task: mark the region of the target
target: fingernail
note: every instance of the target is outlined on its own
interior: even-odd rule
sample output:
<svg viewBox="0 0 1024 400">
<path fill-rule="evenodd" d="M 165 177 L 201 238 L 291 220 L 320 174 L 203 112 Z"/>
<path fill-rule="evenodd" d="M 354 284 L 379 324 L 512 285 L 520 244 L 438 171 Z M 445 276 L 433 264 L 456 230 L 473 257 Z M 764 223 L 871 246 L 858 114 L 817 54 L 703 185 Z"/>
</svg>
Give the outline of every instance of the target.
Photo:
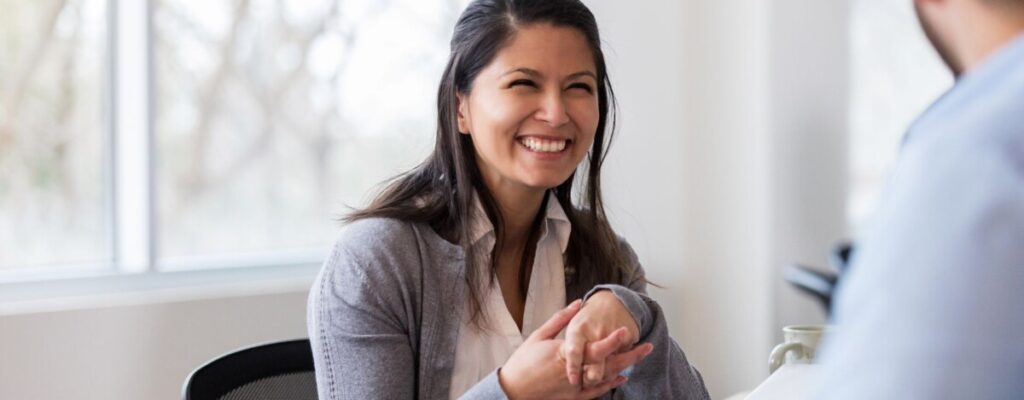
<svg viewBox="0 0 1024 400">
<path fill-rule="evenodd" d="M 579 299 L 578 299 L 574 301 L 567 307 L 571 309 L 576 308 L 581 304 L 581 300 Z"/>
<path fill-rule="evenodd" d="M 628 378 L 626 377 L 620 376 L 619 379 L 618 377 L 614 386 L 620 386 L 624 384 L 628 381 Z"/>
</svg>

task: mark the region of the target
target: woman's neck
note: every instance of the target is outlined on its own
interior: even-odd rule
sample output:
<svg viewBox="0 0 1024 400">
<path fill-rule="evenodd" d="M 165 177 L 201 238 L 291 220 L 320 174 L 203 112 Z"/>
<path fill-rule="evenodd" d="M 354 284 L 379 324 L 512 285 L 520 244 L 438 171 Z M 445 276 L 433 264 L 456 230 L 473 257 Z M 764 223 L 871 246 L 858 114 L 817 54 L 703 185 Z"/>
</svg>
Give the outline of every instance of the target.
<svg viewBox="0 0 1024 400">
<path fill-rule="evenodd" d="M 520 249 L 524 247 L 534 222 L 540 210 L 546 191 L 503 190 L 499 189 L 492 189 L 492 194 L 503 219 L 503 229 L 502 233 L 505 240 L 506 249 Z"/>
</svg>

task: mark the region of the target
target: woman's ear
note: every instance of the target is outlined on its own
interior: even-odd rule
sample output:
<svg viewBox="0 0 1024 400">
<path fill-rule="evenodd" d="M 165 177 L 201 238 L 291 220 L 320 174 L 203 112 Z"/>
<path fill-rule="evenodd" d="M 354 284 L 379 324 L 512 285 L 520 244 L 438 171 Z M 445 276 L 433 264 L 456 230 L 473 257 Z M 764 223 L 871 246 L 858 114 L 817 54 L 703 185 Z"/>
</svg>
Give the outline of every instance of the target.
<svg viewBox="0 0 1024 400">
<path fill-rule="evenodd" d="M 464 134 L 470 134 L 470 122 L 468 116 L 468 100 L 462 93 L 456 94 L 457 106 L 457 120 L 459 133 Z"/>
</svg>

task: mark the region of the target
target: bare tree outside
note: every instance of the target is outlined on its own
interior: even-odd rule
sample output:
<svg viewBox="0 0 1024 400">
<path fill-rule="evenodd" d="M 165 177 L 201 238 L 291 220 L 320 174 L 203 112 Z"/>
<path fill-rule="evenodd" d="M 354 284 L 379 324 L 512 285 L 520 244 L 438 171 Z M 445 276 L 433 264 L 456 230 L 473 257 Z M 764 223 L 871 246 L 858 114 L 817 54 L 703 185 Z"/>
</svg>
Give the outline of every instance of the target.
<svg viewBox="0 0 1024 400">
<path fill-rule="evenodd" d="M 0 270 L 56 264 L 109 262 L 111 255 L 106 170 L 108 153 L 105 111 L 107 53 L 106 0 L 0 0 Z"/>
<path fill-rule="evenodd" d="M 336 219 L 351 206 L 362 206 L 378 183 L 417 164 L 429 151 L 434 133 L 436 88 L 447 56 L 452 27 L 468 0 L 232 0 L 217 1 L 155 0 L 152 5 L 155 166 L 157 253 L 161 260 L 325 249 L 337 229 Z M 0 270 L 84 264 L 113 264 L 113 215 L 111 170 L 113 151 L 106 105 L 111 95 L 108 6 L 113 0 L 0 0 Z M 120 54 L 115 57 L 146 57 L 142 54 Z"/>
<path fill-rule="evenodd" d="M 436 89 L 447 55 L 452 26 L 467 0 L 239 0 L 212 2 L 160 0 L 155 5 L 157 185 L 159 208 L 158 253 L 164 258 L 266 252 L 293 249 L 323 249 L 333 238 L 337 217 L 351 207 L 365 204 L 367 192 L 381 181 L 415 165 L 428 154 L 434 135 Z"/>
</svg>

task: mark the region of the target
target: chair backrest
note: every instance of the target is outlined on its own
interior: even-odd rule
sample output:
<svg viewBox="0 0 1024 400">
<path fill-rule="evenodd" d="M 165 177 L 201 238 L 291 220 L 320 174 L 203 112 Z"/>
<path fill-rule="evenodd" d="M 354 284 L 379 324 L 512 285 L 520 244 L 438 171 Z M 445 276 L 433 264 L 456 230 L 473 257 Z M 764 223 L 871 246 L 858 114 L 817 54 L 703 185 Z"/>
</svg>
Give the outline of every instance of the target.
<svg viewBox="0 0 1024 400">
<path fill-rule="evenodd" d="M 828 257 L 829 262 L 832 267 L 832 272 L 828 272 L 798 264 L 792 264 L 785 267 L 783 278 L 799 290 L 814 297 L 824 306 L 827 317 L 831 318 L 833 299 L 838 283 L 849 268 L 850 258 L 854 250 L 854 244 L 849 242 L 842 242 L 834 246 Z"/>
<path fill-rule="evenodd" d="M 199 367 L 187 377 L 183 387 L 182 400 L 228 400 L 245 399 L 249 400 L 274 399 L 317 400 L 317 394 L 312 353 L 308 339 L 295 340 L 258 345 L 234 351 L 216 358 Z"/>
</svg>

